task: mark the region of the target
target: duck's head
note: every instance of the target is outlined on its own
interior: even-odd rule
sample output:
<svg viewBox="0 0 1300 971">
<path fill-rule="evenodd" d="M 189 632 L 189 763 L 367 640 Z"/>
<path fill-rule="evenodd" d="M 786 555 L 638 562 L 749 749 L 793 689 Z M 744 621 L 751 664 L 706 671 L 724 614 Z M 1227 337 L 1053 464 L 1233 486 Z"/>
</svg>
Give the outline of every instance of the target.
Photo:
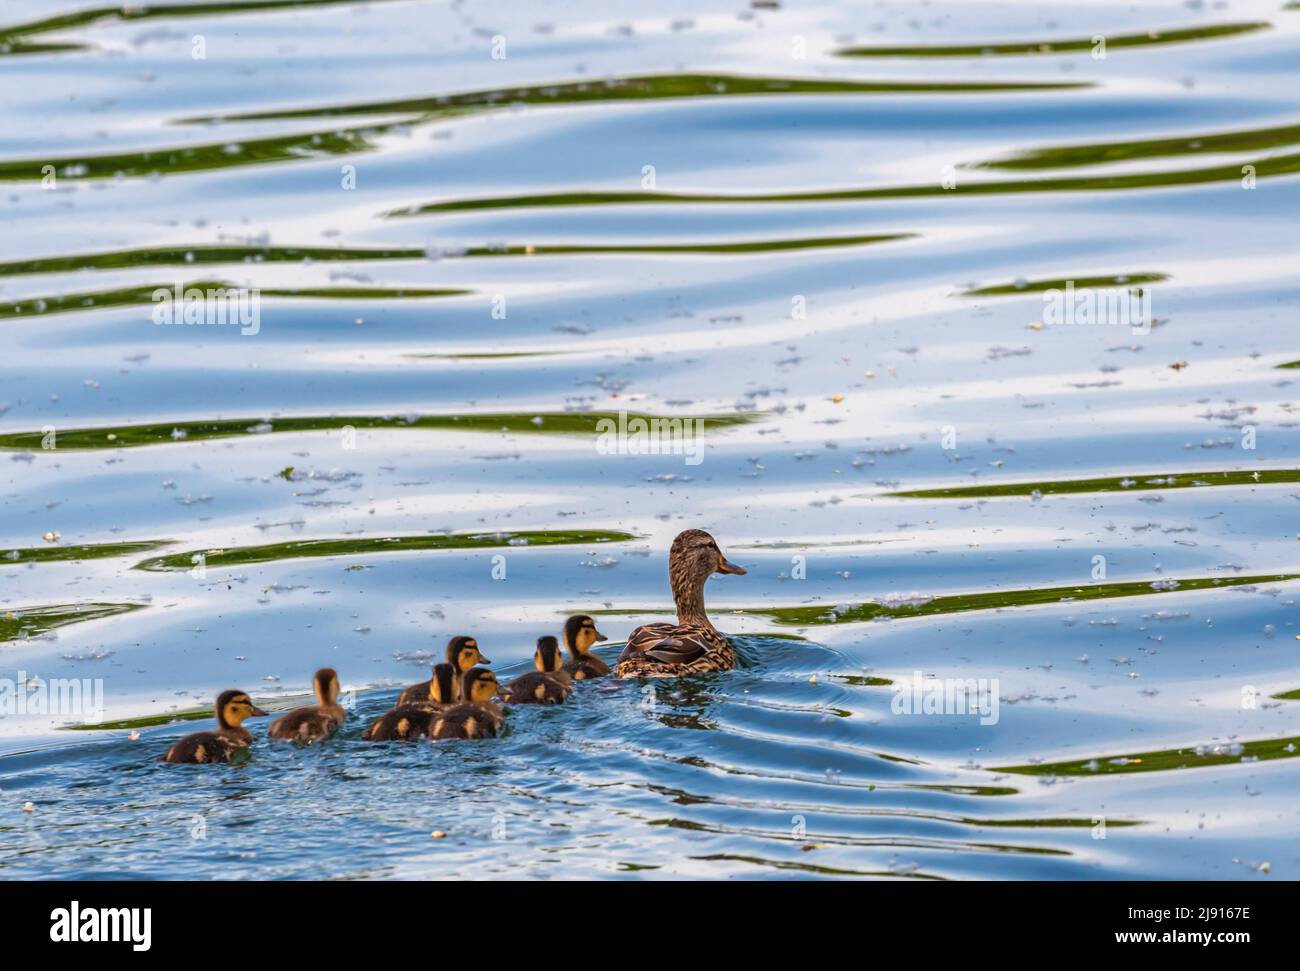
<svg viewBox="0 0 1300 971">
<path fill-rule="evenodd" d="M 468 636 L 457 636 L 450 640 L 447 647 L 447 661 L 459 672 L 463 674 L 478 664 L 486 665 L 492 662 L 481 654 L 477 640 Z"/>
<path fill-rule="evenodd" d="M 575 615 L 568 619 L 564 628 L 564 643 L 575 660 L 587 654 L 595 643 L 607 640 L 606 636 L 598 631 L 592 618 L 586 615 Z"/>
<path fill-rule="evenodd" d="M 340 686 L 337 672 L 331 668 L 322 668 L 316 672 L 313 678 L 313 687 L 315 695 L 320 704 L 324 706 L 333 705 L 337 703 L 340 692 Z"/>
<path fill-rule="evenodd" d="M 688 580 L 695 584 L 702 585 L 714 573 L 745 575 L 746 569 L 728 562 L 713 537 L 705 530 L 691 529 L 679 533 L 671 546 L 669 558 L 670 576 L 675 586 L 680 580 Z"/>
<path fill-rule="evenodd" d="M 475 704 L 483 704 L 491 701 L 494 696 L 506 696 L 505 689 L 498 683 L 494 673 L 480 666 L 472 669 L 465 674 L 463 687 L 465 700 Z"/>
<path fill-rule="evenodd" d="M 563 660 L 556 637 L 547 635 L 538 638 L 534 661 L 536 669 L 543 673 L 556 672 L 560 671 L 563 665 Z"/>
<path fill-rule="evenodd" d="M 247 693 L 237 690 L 227 690 L 217 697 L 215 712 L 219 726 L 224 729 L 239 727 L 247 717 L 266 716 L 268 713 L 255 706 Z"/>
<path fill-rule="evenodd" d="M 454 704 L 461 700 L 461 687 L 459 673 L 451 663 L 441 663 L 434 666 L 432 672 L 433 676 L 430 685 L 430 699 L 437 704 Z"/>
</svg>

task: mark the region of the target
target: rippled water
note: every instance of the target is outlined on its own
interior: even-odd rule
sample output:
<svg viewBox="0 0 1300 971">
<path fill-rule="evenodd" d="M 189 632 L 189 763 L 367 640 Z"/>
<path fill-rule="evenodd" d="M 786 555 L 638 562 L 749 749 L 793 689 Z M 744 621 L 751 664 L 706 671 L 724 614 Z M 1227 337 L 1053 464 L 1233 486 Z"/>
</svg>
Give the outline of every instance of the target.
<svg viewBox="0 0 1300 971">
<path fill-rule="evenodd" d="M 1294 375 L 1300 151 L 1300 11 L 1282 3 L 784 5 L 777 10 L 701 0 L 657 5 L 265 2 L 114 8 L 38 0 L 0 6 L 0 213 L 0 649 L 10 700 L 19 677 L 103 679 L 106 724 L 74 732 L 83 717 L 7 712 L 0 719 L 0 874 L 11 877 L 886 876 L 915 878 L 1295 877 L 1299 738 Z M 709 583 L 711 611 L 743 655 L 739 671 L 676 683 L 591 682 L 564 708 L 511 711 L 506 739 L 455 745 L 371 746 L 359 733 L 456 633 L 473 632 L 505 676 L 527 670 L 535 638 L 590 610 L 613 641 L 670 610 L 664 559 L 673 534 L 704 526 L 750 574 Z M 336 739 L 309 751 L 263 745 L 237 767 L 173 767 L 152 762 L 226 687 L 244 687 L 269 708 L 291 706 L 327 662 L 356 693 L 357 713 Z M 703 458 L 598 453 L 596 421 L 620 413 L 705 418 Z M 1148 286 L 1156 326 L 1044 326 L 1046 289 Z M 260 290 L 257 327 L 155 325 L 153 290 L 195 284 Z M 896 712 L 913 674 L 996 682 L 997 718 Z"/>
</svg>

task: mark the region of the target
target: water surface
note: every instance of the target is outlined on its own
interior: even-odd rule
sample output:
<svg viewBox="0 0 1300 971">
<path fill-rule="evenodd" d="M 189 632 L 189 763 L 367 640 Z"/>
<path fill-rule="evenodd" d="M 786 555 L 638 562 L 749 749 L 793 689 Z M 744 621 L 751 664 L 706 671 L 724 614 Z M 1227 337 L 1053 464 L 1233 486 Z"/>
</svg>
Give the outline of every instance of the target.
<svg viewBox="0 0 1300 971">
<path fill-rule="evenodd" d="M 102 718 L 12 712 L 0 715 L 0 875 L 8 877 L 324 877 L 1297 878 L 1300 722 L 1297 416 L 1300 11 L 1277 0 L 1199 4 L 804 3 L 514 6 L 434 0 L 184 3 L 130 7 L 35 0 L 0 7 L 0 184 L 0 678 L 101 680 Z M 562 709 L 512 711 L 507 738 L 455 745 L 369 746 L 360 732 L 461 633 L 474 633 L 504 678 L 528 669 L 534 640 L 583 610 L 617 643 L 639 623 L 669 615 L 665 550 L 682 528 L 707 527 L 749 575 L 713 579 L 708 602 L 743 658 L 738 671 L 675 683 L 591 682 Z M 159 766 L 152 759 L 206 719 L 216 692 L 237 685 L 274 710 L 299 702 L 322 664 L 337 667 L 356 707 L 337 739 L 310 750 L 262 745 L 234 767 Z M 153 291 L 179 286 L 254 288 L 262 294 L 260 327 L 155 325 Z M 1154 326 L 1044 326 L 1045 294 L 1067 286 L 1151 290 Z M 599 422 L 619 415 L 703 419 L 700 457 L 598 452 Z M 915 675 L 997 682 L 998 718 L 897 714 L 894 702 Z"/>
</svg>

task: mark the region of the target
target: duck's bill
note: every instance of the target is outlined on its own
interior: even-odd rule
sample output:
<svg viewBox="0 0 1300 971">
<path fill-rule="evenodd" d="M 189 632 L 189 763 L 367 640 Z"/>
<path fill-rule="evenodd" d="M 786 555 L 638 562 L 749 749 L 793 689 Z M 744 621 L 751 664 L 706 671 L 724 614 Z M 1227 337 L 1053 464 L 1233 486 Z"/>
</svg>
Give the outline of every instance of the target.
<svg viewBox="0 0 1300 971">
<path fill-rule="evenodd" d="M 480 653 L 479 661 L 481 664 L 488 665 L 492 663 L 491 659 L 486 658 Z"/>
<path fill-rule="evenodd" d="M 271 713 L 256 707 L 253 707 L 251 713 L 255 717 L 262 717 L 267 716 Z"/>
<path fill-rule="evenodd" d="M 724 560 L 720 562 L 716 572 L 727 574 L 743 576 L 747 572 L 744 568 Z"/>
<path fill-rule="evenodd" d="M 595 631 L 594 637 L 597 642 L 600 642 L 608 640 L 608 637 L 599 631 Z"/>
</svg>

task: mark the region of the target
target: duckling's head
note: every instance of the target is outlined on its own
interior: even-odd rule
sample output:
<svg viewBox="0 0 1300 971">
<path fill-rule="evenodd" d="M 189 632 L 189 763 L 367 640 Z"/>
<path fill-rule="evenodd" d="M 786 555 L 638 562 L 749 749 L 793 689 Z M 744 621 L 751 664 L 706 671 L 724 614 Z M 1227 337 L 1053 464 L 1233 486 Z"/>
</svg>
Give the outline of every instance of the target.
<svg viewBox="0 0 1300 971">
<path fill-rule="evenodd" d="M 706 530 L 690 529 L 679 533 L 671 546 L 669 560 L 670 580 L 674 590 L 702 589 L 704 582 L 714 573 L 745 575 L 746 569 L 728 562 L 713 537 Z"/>
<path fill-rule="evenodd" d="M 569 618 L 565 625 L 564 632 L 565 644 L 575 659 L 587 654 L 595 643 L 607 640 L 607 637 L 598 631 L 592 618 L 586 615 L 576 615 Z"/>
<path fill-rule="evenodd" d="M 313 678 L 313 686 L 316 697 L 321 705 L 336 705 L 340 692 L 340 686 L 337 672 L 331 668 L 322 668 L 316 672 Z"/>
<path fill-rule="evenodd" d="M 237 690 L 228 690 L 219 695 L 216 704 L 216 717 L 221 728 L 238 728 L 246 718 L 254 716 L 266 716 L 268 713 L 255 706 L 247 693 Z"/>
<path fill-rule="evenodd" d="M 563 665 L 563 660 L 556 637 L 547 635 L 538 638 L 534 661 L 537 670 L 544 673 L 560 671 Z"/>
<path fill-rule="evenodd" d="M 459 672 L 449 663 L 440 663 L 433 667 L 433 675 L 430 685 L 430 699 L 437 704 L 453 704 L 461 700 Z"/>
<path fill-rule="evenodd" d="M 476 639 L 468 636 L 456 636 L 449 641 L 447 649 L 447 661 L 459 672 L 463 674 L 478 664 L 491 664 L 490 659 L 485 658 L 481 653 Z"/>
<path fill-rule="evenodd" d="M 471 703 L 482 704 L 490 701 L 496 695 L 506 696 L 506 692 L 497 681 L 495 675 L 485 668 L 475 667 L 465 674 L 463 687 L 465 699 Z"/>
</svg>

